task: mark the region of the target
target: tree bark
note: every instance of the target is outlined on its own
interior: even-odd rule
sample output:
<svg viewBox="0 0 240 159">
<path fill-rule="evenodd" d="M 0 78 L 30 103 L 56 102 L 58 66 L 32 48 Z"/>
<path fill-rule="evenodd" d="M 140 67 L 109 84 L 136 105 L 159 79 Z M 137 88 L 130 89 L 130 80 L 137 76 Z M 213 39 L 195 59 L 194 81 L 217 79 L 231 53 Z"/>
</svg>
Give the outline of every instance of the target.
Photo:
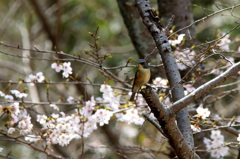
<svg viewBox="0 0 240 159">
<path fill-rule="evenodd" d="M 192 5 L 190 0 L 170 0 L 172 1 L 166 0 L 158 0 L 158 6 L 160 15 L 163 20 L 167 23 L 173 14 L 175 16 L 173 24 L 176 26 L 176 30 L 177 30 L 189 25 L 190 24 L 194 22 L 192 11 Z M 178 33 L 182 33 L 188 35 L 187 38 L 196 36 L 195 35 L 194 25 L 187 30 L 183 30 Z M 189 37 L 189 32 L 190 34 L 190 36 Z"/>
<path fill-rule="evenodd" d="M 153 53 L 147 58 L 150 59 L 152 64 L 158 63 L 156 64 L 160 64 L 159 63 L 157 56 L 157 50 L 153 39 L 151 35 L 147 30 L 146 26 L 143 24 L 140 16 L 138 10 L 135 0 L 117 0 L 119 8 L 120 11 L 124 21 L 125 25 L 127 28 L 129 35 L 134 46 L 140 58 L 142 59 L 146 58 L 149 54 L 149 53 Z M 160 76 L 161 77 L 165 77 L 165 73 L 163 67 L 158 67 L 160 68 L 151 68 L 151 70 L 152 74 L 151 79 L 153 79 Z"/>
<path fill-rule="evenodd" d="M 166 36 L 166 31 L 161 25 L 159 21 L 159 18 L 155 16 L 148 1 L 144 0 L 136 0 L 137 4 L 138 4 L 139 10 L 143 20 L 143 22 L 147 27 L 154 39 L 157 47 L 162 58 L 167 77 L 169 81 L 172 95 L 173 102 L 177 101 L 184 97 L 184 92 L 183 87 L 181 83 L 181 77 L 177 66 L 176 61 L 173 56 L 171 47 L 168 41 L 167 34 Z M 177 120 L 178 126 L 185 140 L 188 144 L 191 149 L 194 150 L 194 142 L 191 128 L 190 123 L 188 111 L 187 107 L 185 107 L 179 111 L 178 114 Z"/>
</svg>

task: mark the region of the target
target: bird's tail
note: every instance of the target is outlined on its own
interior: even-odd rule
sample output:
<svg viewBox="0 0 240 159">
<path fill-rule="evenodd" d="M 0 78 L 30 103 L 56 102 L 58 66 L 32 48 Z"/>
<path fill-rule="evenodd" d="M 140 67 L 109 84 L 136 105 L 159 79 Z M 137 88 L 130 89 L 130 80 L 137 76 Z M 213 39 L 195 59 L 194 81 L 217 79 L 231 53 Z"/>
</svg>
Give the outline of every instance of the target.
<svg viewBox="0 0 240 159">
<path fill-rule="evenodd" d="M 129 101 L 134 101 L 134 99 L 136 92 L 132 92 L 132 94 Z"/>
</svg>

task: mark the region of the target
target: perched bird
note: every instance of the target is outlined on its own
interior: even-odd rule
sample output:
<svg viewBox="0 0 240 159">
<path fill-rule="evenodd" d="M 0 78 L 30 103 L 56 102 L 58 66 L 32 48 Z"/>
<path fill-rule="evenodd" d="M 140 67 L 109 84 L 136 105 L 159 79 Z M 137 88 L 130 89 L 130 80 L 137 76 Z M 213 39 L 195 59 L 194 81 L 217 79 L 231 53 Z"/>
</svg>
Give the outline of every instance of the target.
<svg viewBox="0 0 240 159">
<path fill-rule="evenodd" d="M 138 68 L 136 72 L 133 85 L 132 90 L 132 94 L 130 98 L 130 101 L 133 101 L 135 96 L 135 95 L 142 86 L 143 85 L 147 83 L 150 79 L 151 73 L 146 61 L 147 60 L 141 59 L 138 62 Z"/>
</svg>

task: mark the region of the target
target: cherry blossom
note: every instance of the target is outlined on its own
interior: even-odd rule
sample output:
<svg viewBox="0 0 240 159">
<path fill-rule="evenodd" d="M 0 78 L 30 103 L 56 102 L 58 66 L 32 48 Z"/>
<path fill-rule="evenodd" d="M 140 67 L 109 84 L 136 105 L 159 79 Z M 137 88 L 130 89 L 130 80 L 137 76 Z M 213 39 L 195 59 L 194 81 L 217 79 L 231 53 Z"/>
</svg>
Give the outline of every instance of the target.
<svg viewBox="0 0 240 159">
<path fill-rule="evenodd" d="M 104 120 L 98 120 L 101 119 L 97 117 L 97 113 L 95 117 L 93 116 L 88 117 L 83 123 L 83 119 L 81 115 L 77 113 L 78 114 L 73 114 L 69 115 L 60 112 L 59 114 L 52 114 L 50 118 L 44 115 L 38 115 L 37 117 L 37 121 L 41 124 L 42 124 L 44 128 L 48 128 L 49 129 L 45 129 L 45 134 L 42 136 L 46 136 L 47 144 L 49 145 L 54 144 L 58 144 L 61 146 L 65 146 L 69 144 L 73 139 L 78 139 L 82 137 L 80 136 L 88 137 L 96 128 L 97 130 L 97 122 L 100 122 L 107 123 L 110 118 L 109 117 L 105 112 L 104 116 L 105 114 Z"/>
<path fill-rule="evenodd" d="M 36 76 L 32 74 L 30 74 L 25 80 L 25 82 L 30 82 L 30 86 L 34 86 L 34 83 L 32 83 L 36 81 Z"/>
<path fill-rule="evenodd" d="M 14 99 L 12 95 L 6 95 L 4 96 L 5 100 L 13 101 L 13 99 Z"/>
<path fill-rule="evenodd" d="M 62 72 L 63 77 L 68 78 L 70 73 L 71 75 L 72 73 L 71 63 L 69 62 L 64 62 L 63 65 L 63 70 L 62 68 L 63 72 L 63 74 Z"/>
<path fill-rule="evenodd" d="M 201 132 L 201 129 L 198 125 L 194 124 L 195 125 L 191 125 L 191 128 L 193 132 Z"/>
<path fill-rule="evenodd" d="M 162 77 L 157 77 L 157 78 L 153 80 L 153 84 L 157 85 L 158 86 L 167 86 L 168 80 L 164 79 L 160 78 Z"/>
<path fill-rule="evenodd" d="M 38 72 L 36 75 L 36 80 L 39 82 L 43 82 L 45 78 L 46 77 L 44 77 L 42 72 Z"/>
<path fill-rule="evenodd" d="M 190 67 L 194 65 L 195 63 L 194 59 L 195 55 L 195 51 L 191 51 L 190 49 L 184 49 L 184 50 L 180 52 L 178 48 L 174 51 L 174 55 L 177 60 L 177 64 L 179 69 L 182 70 L 184 70 L 188 68 L 186 67 Z"/>
<path fill-rule="evenodd" d="M 143 94 L 137 94 L 136 100 L 135 101 L 136 105 L 146 105 L 146 102 L 142 95 Z M 132 92 L 131 91 L 131 93 L 132 93 Z"/>
<path fill-rule="evenodd" d="M 99 123 L 100 126 L 103 126 L 104 124 L 108 124 L 108 123 L 110 119 L 113 114 L 112 112 L 104 109 L 98 109 L 94 115 L 93 114 L 94 118 L 96 118 L 98 123 Z"/>
<path fill-rule="evenodd" d="M 16 96 L 21 93 L 17 90 L 10 90 L 11 93 Z"/>
<path fill-rule="evenodd" d="M 63 67 L 61 63 L 52 63 L 51 67 L 53 70 L 54 68 L 56 72 L 61 72 L 59 71 L 63 70 Z"/>
<path fill-rule="evenodd" d="M 214 74 L 215 75 L 219 75 L 223 73 L 220 69 L 212 69 L 210 73 Z"/>
<path fill-rule="evenodd" d="M 92 96 L 90 101 L 87 101 L 85 105 L 81 110 L 82 111 L 80 111 L 83 116 L 86 117 L 90 117 L 92 114 L 93 109 L 96 103 L 93 96 Z"/>
<path fill-rule="evenodd" d="M 229 40 L 229 35 L 225 35 L 227 36 L 224 36 L 218 44 L 219 48 L 224 51 L 229 51 L 229 45 L 231 42 L 230 38 Z"/>
<path fill-rule="evenodd" d="M 46 79 L 45 78 L 42 72 L 38 72 L 36 75 L 30 74 L 25 80 L 25 82 L 31 82 L 30 86 L 31 85 L 35 85 L 32 83 L 37 81 L 38 82 L 42 82 Z"/>
<path fill-rule="evenodd" d="M 229 148 L 225 146 L 224 145 L 224 136 L 222 135 L 221 134 L 220 130 L 212 130 L 211 133 L 211 139 L 207 138 L 203 138 L 205 139 L 203 140 L 205 144 L 208 151 L 210 151 L 211 156 L 215 158 L 220 158 L 227 155 L 229 150 Z"/>
<path fill-rule="evenodd" d="M 50 108 L 51 107 L 56 110 L 59 111 L 59 107 L 55 104 L 50 104 Z"/>
<path fill-rule="evenodd" d="M 195 86 L 194 88 L 192 84 L 187 84 L 183 86 L 185 87 L 183 88 L 186 88 L 187 92 L 191 93 L 192 92 L 195 90 Z"/>
<path fill-rule="evenodd" d="M 0 97 L 4 97 L 5 95 L 1 90 L 0 93 Z"/>
<path fill-rule="evenodd" d="M 185 34 L 180 34 L 179 36 L 178 34 L 178 39 L 174 40 L 169 40 L 169 43 L 173 46 L 175 46 L 181 43 L 183 39 L 183 36 L 184 38 Z"/>
<path fill-rule="evenodd" d="M 199 117 L 203 119 L 205 119 L 210 116 L 210 112 L 208 108 L 204 108 L 200 105 L 196 110 L 196 111 L 198 115 L 198 117 Z"/>
<path fill-rule="evenodd" d="M 38 122 L 43 125 L 45 125 L 47 118 L 47 116 L 45 115 L 37 115 L 37 122 Z"/>
<path fill-rule="evenodd" d="M 113 110 L 118 110 L 118 108 L 120 104 L 120 95 L 116 95 L 113 91 L 113 90 L 110 85 L 109 85 L 105 83 L 103 84 L 102 84 L 100 88 L 100 92 L 104 93 L 103 94 L 102 96 L 103 98 L 103 102 L 106 103 L 106 107 L 109 108 L 111 108 Z"/>
<path fill-rule="evenodd" d="M 20 111 L 19 107 L 20 109 L 19 104 L 18 102 L 15 102 L 10 104 L 11 112 L 11 113 L 15 115 L 19 115 Z"/>
<path fill-rule="evenodd" d="M 22 93 L 17 90 L 10 90 L 10 92 L 18 98 L 26 98 L 27 96 L 27 94 L 26 93 Z"/>
<path fill-rule="evenodd" d="M 81 124 L 78 131 L 76 131 L 81 133 L 79 134 L 83 134 L 84 137 L 88 137 L 93 131 L 97 129 L 97 118 L 93 116 L 89 117 L 87 122 L 85 124 Z"/>
<path fill-rule="evenodd" d="M 14 131 L 15 133 L 15 128 L 11 127 L 10 127 L 7 132 L 9 134 L 13 134 Z"/>
<path fill-rule="evenodd" d="M 31 122 L 31 117 L 28 115 L 25 116 L 19 121 L 18 126 L 20 129 L 20 134 L 25 135 L 30 133 L 33 127 L 33 124 Z"/>
<path fill-rule="evenodd" d="M 71 96 L 70 95 L 67 99 L 67 102 L 70 103 L 75 103 L 75 99 Z"/>
<path fill-rule="evenodd" d="M 143 118 L 139 116 L 138 111 L 136 108 L 130 108 L 132 109 L 128 109 L 125 114 L 121 113 L 120 113 L 116 115 L 118 119 L 118 121 L 127 122 L 129 124 L 133 123 L 137 125 L 142 125 L 144 121 L 144 119 Z"/>
</svg>

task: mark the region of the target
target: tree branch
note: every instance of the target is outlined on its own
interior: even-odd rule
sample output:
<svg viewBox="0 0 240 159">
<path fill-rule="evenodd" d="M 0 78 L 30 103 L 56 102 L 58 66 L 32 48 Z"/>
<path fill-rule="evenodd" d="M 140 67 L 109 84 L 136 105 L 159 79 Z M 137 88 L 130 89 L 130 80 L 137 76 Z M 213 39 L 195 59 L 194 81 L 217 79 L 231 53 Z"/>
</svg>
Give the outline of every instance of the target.
<svg viewBox="0 0 240 159">
<path fill-rule="evenodd" d="M 163 28 L 161 24 L 159 19 L 152 10 L 150 5 L 148 1 L 144 0 L 136 0 L 137 3 L 139 8 L 139 11 L 142 17 L 143 21 L 143 22 L 147 27 L 154 39 L 157 47 L 161 56 L 164 66 L 168 80 L 170 83 L 173 101 L 176 101 L 184 97 L 184 92 L 182 84 L 180 83 L 181 79 L 181 77 L 177 66 L 176 61 L 173 56 L 171 47 L 168 41 L 165 28 Z M 187 108 L 183 108 L 177 115 L 177 118 L 178 126 L 184 137 L 184 138 L 192 149 L 194 149 L 194 143 L 191 129 L 190 125 L 190 121 L 188 117 L 189 116 Z"/>
<path fill-rule="evenodd" d="M 174 113 L 174 114 L 181 110 L 181 109 L 185 107 L 192 102 L 197 99 L 210 90 L 216 87 L 231 77 L 239 71 L 240 71 L 240 62 L 239 62 L 235 64 L 222 74 L 208 82 L 203 85 L 199 87 L 191 93 L 180 100 L 176 102 L 170 106 L 169 105 L 170 112 Z"/>
<path fill-rule="evenodd" d="M 154 115 L 157 119 L 164 133 L 169 140 L 169 142 L 180 159 L 199 159 L 199 156 L 193 151 L 185 140 L 182 134 L 178 128 L 175 121 L 175 116 L 174 114 L 170 114 L 169 109 L 165 108 L 161 103 L 158 96 L 154 90 L 150 87 L 146 87 L 148 88 L 142 90 L 142 94 Z"/>
</svg>

